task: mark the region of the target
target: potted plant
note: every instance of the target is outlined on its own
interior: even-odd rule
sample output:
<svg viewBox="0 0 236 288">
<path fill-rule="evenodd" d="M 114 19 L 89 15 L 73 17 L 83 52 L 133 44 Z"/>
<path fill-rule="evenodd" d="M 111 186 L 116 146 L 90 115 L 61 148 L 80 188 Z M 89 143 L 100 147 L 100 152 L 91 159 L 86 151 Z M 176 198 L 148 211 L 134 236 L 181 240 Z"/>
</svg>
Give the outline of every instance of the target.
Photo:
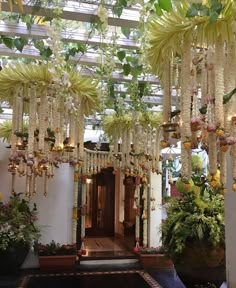
<svg viewBox="0 0 236 288">
<path fill-rule="evenodd" d="M 211 187 L 206 180 L 201 177 L 192 176 L 192 180 L 194 183 L 191 190 L 181 191 L 181 196 L 170 201 L 167 210 L 167 217 L 162 226 L 162 240 L 171 258 L 174 262 L 177 270 L 180 274 L 184 273 L 186 278 L 197 279 L 200 277 L 202 280 L 211 281 L 212 276 L 214 281 L 218 277 L 224 278 L 225 268 L 225 250 L 224 227 L 224 198 L 220 191 L 220 187 Z"/>
<path fill-rule="evenodd" d="M 38 253 L 39 257 L 39 259 L 40 269 L 45 271 L 52 270 L 72 270 L 75 264 L 77 251 L 76 244 L 61 244 L 57 243 L 53 240 L 48 244 L 40 244 L 42 243 L 37 244 L 36 249 Z"/>
<path fill-rule="evenodd" d="M 32 208 L 28 200 L 22 199 L 20 194 L 13 194 L 7 203 L 0 202 L 0 273 L 17 272 L 18 269 L 23 262 L 28 252 L 30 247 L 33 243 L 39 239 L 40 235 L 40 231 L 39 227 L 35 223 L 37 219 L 37 208 L 35 203 Z"/>
<path fill-rule="evenodd" d="M 169 268 L 173 267 L 173 263 L 172 261 L 167 254 L 167 252 L 165 248 L 161 246 L 162 247 L 152 248 L 154 247 L 148 248 L 141 248 L 139 251 L 139 256 L 141 264 L 144 269 L 155 268 Z"/>
</svg>

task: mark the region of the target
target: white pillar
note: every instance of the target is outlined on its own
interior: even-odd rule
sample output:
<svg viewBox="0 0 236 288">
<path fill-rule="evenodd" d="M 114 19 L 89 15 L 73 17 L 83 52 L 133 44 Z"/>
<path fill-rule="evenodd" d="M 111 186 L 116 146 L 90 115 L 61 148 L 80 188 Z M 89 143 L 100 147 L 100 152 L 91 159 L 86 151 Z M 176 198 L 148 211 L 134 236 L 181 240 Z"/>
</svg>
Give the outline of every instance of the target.
<svg viewBox="0 0 236 288">
<path fill-rule="evenodd" d="M 150 172 L 150 195 L 153 195 L 155 199 L 155 210 L 151 211 L 151 205 L 149 205 L 149 209 L 148 213 L 149 217 L 148 230 L 149 231 L 148 236 L 148 246 L 151 247 L 157 247 L 161 246 L 161 233 L 162 213 L 162 175 Z"/>
<path fill-rule="evenodd" d="M 226 269 L 227 287 L 230 288 L 235 288 L 236 286 L 236 275 L 235 271 L 236 263 L 236 251 L 235 247 L 236 239 L 236 229 L 235 231 L 236 223 L 236 192 L 232 192 L 232 185 L 233 183 L 231 165 L 231 159 L 230 154 L 228 154 L 227 161 L 227 191 L 225 194 L 225 232 L 226 254 Z"/>
</svg>

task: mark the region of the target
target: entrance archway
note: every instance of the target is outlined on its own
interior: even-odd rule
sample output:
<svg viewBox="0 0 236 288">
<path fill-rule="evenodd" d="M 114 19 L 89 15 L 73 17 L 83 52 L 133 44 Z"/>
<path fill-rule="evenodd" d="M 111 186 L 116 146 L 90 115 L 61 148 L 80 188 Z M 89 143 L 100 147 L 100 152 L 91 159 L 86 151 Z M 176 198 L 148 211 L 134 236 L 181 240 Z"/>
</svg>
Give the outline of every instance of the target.
<svg viewBox="0 0 236 288">
<path fill-rule="evenodd" d="M 115 177 L 112 172 L 113 172 L 113 168 L 105 168 L 101 172 L 94 175 L 89 179 L 87 179 L 87 197 L 86 201 L 87 205 L 86 226 L 86 236 L 99 236 L 114 237 L 114 224 L 115 202 Z"/>
</svg>

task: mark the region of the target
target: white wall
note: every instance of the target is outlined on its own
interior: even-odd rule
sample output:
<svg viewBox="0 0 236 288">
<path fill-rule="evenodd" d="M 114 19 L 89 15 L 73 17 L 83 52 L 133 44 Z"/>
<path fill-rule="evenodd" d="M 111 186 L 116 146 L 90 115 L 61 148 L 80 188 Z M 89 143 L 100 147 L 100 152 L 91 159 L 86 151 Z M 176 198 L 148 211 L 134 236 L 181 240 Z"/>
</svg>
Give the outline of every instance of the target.
<svg viewBox="0 0 236 288">
<path fill-rule="evenodd" d="M 72 239 L 72 218 L 73 196 L 73 168 L 68 164 L 61 164 L 59 169 L 55 169 L 55 175 L 53 179 L 49 180 L 48 196 L 46 198 L 43 194 L 43 183 L 41 178 L 38 179 L 38 184 L 37 195 L 32 198 L 31 202 L 36 203 L 38 208 L 38 223 L 41 227 L 42 235 L 40 241 L 43 243 L 47 243 L 53 240 L 60 243 L 71 243 Z M 7 171 L 10 149 L 6 149 L 7 144 L 0 141 L 0 190 L 3 195 L 3 202 L 7 201 L 11 192 L 11 174 Z M 21 178 L 17 177 L 16 186 L 16 193 L 24 192 L 24 185 L 25 177 Z"/>
<path fill-rule="evenodd" d="M 228 152 L 227 163 L 227 191 L 225 194 L 225 231 L 226 253 L 226 269 L 227 287 L 230 288 L 235 288 L 236 286 L 236 275 L 235 271 L 236 263 L 236 248 L 235 250 L 236 236 L 235 228 L 236 226 L 236 192 L 233 192 L 232 189 L 233 179 L 232 175 L 231 162 L 232 158 L 231 158 L 229 153 Z"/>
</svg>

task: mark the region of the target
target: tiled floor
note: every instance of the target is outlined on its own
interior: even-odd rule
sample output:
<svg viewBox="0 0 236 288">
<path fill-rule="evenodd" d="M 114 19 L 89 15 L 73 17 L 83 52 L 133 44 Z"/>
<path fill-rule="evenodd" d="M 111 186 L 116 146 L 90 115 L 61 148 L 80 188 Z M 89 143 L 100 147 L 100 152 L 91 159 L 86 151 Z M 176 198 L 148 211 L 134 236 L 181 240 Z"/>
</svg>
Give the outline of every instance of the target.
<svg viewBox="0 0 236 288">
<path fill-rule="evenodd" d="M 122 240 L 118 238 L 112 237 L 93 237 L 89 238 L 86 238 L 85 244 L 86 254 L 82 258 L 90 257 L 92 258 L 117 257 L 135 257 L 135 254 L 131 245 L 128 245 L 128 241 Z"/>
</svg>

